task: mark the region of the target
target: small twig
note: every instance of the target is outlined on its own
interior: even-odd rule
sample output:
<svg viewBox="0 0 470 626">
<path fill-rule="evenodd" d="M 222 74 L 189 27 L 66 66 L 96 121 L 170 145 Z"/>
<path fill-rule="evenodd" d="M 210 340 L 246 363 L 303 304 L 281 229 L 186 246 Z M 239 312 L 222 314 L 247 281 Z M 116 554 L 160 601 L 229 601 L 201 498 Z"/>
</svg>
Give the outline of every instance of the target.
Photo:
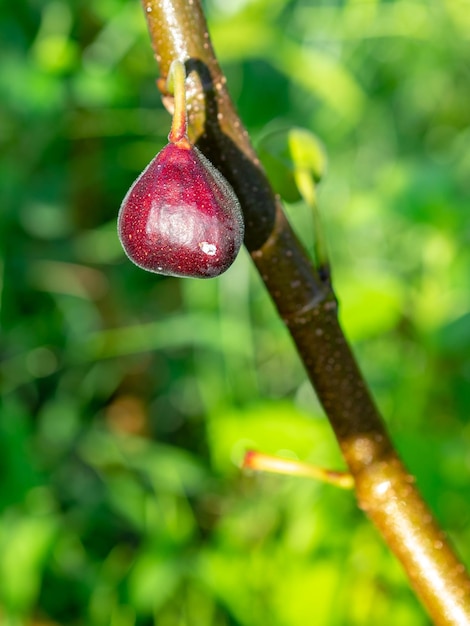
<svg viewBox="0 0 470 626">
<path fill-rule="evenodd" d="M 331 484 L 344 489 L 352 489 L 354 485 L 354 481 L 352 475 L 346 472 L 326 469 L 314 465 L 293 460 L 265 454 L 254 450 L 248 450 L 245 455 L 242 464 L 242 468 L 257 471 L 276 473 L 293 476 L 305 477 Z"/>
</svg>

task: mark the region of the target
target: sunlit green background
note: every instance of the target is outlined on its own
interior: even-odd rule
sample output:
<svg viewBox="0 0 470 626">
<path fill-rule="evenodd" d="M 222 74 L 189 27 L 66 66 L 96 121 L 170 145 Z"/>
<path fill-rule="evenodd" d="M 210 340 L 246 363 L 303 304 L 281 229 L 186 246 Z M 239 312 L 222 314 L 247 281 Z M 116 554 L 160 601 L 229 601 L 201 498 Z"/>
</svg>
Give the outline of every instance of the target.
<svg viewBox="0 0 470 626">
<path fill-rule="evenodd" d="M 0 13 L 0 166 L 2 277 L 2 404 L 0 421 L 0 621 L 7 626 L 39 625 L 142 626 L 423 626 L 429 623 L 398 565 L 348 492 L 302 479 L 242 475 L 237 465 L 247 446 L 339 468 L 343 465 L 327 422 L 261 282 L 244 250 L 225 276 L 207 281 L 166 278 L 145 273 L 126 261 L 116 236 L 116 213 L 130 183 L 166 141 L 170 121 L 155 86 L 157 71 L 138 0 L 28 0 L 3 4 Z M 213 0 L 206 4 L 212 35 L 233 96 L 256 145 L 268 131 L 295 125 L 312 129 L 327 147 L 330 166 L 319 193 L 344 326 L 396 442 L 430 503 L 467 563 L 470 559 L 470 9 L 468 0 L 362 1 Z M 311 215 L 301 203 L 286 208 L 307 247 L 312 245 Z"/>
</svg>

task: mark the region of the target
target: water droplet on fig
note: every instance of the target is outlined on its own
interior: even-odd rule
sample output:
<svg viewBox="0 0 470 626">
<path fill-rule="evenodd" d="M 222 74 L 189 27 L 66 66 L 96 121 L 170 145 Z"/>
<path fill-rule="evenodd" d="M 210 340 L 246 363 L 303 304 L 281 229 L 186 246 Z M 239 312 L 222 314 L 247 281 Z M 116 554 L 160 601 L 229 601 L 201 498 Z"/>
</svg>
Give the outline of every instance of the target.
<svg viewBox="0 0 470 626">
<path fill-rule="evenodd" d="M 120 240 L 129 259 L 143 269 L 165 275 L 204 278 L 217 276 L 229 268 L 235 259 L 243 241 L 244 225 L 240 205 L 232 188 L 222 175 L 196 147 L 190 145 L 183 147 L 169 142 L 157 155 L 132 185 L 121 206 L 118 219 L 118 229 Z"/>
</svg>

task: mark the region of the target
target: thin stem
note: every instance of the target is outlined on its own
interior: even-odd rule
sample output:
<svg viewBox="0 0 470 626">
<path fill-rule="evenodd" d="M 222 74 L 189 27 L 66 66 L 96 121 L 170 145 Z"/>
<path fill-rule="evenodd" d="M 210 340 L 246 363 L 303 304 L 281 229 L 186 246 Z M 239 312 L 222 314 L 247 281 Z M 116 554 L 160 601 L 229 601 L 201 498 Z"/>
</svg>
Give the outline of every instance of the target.
<svg viewBox="0 0 470 626">
<path fill-rule="evenodd" d="M 312 217 L 314 234 L 314 257 L 316 261 L 316 267 L 321 278 L 326 281 L 330 281 L 331 277 L 331 272 L 324 231 L 321 221 L 317 200 L 316 185 L 311 172 L 304 169 L 299 170 L 297 168 L 294 172 L 294 180 L 301 196 L 306 205 L 310 208 Z"/>
<path fill-rule="evenodd" d="M 366 512 L 403 565 L 413 585 L 436 625 L 443 626 L 470 626 L 470 580 L 420 495 L 411 476 L 399 459 L 338 322 L 336 299 L 328 283 L 323 281 L 288 224 L 279 202 L 274 195 L 225 88 L 225 80 L 213 52 L 200 0 L 143 0 L 144 11 L 161 73 L 165 76 L 173 59 L 185 62 L 188 70 L 188 132 L 205 155 L 226 177 L 236 192 L 244 212 L 246 228 L 245 243 L 281 317 L 289 330 L 309 376 L 335 432 L 344 457 L 354 478 L 359 506 Z"/>
<path fill-rule="evenodd" d="M 282 474 L 286 475 L 304 477 L 331 484 L 344 489 L 351 489 L 354 485 L 354 481 L 351 475 L 346 472 L 331 470 L 313 465 L 279 457 L 265 454 L 254 450 L 249 450 L 245 455 L 242 464 L 242 468 L 251 470 Z"/>
<path fill-rule="evenodd" d="M 169 93 L 173 93 L 174 97 L 174 109 L 171 129 L 168 138 L 170 142 L 184 148 L 189 148 L 190 144 L 187 135 L 187 121 L 186 88 L 185 84 L 186 76 L 186 72 L 184 64 L 178 60 L 174 60 L 170 67 L 167 80 L 167 88 Z"/>
<path fill-rule="evenodd" d="M 331 273 L 325 236 L 320 217 L 317 194 L 317 184 L 324 178 L 326 171 L 326 156 L 316 137 L 310 132 L 303 129 L 294 128 L 288 134 L 288 144 L 293 163 L 293 175 L 297 189 L 306 205 L 310 208 L 312 217 L 314 234 L 314 255 L 317 270 L 322 280 L 327 283 L 331 283 Z"/>
</svg>

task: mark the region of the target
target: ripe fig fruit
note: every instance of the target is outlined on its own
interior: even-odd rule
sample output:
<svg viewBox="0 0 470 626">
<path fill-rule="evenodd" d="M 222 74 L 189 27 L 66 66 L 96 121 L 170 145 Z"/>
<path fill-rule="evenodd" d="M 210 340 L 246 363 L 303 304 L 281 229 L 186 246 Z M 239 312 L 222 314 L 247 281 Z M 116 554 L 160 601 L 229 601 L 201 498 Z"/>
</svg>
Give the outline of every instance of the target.
<svg viewBox="0 0 470 626">
<path fill-rule="evenodd" d="M 121 242 L 128 257 L 138 266 L 152 272 L 172 276 L 205 278 L 217 276 L 226 270 L 233 262 L 243 241 L 244 225 L 241 209 L 234 191 L 223 176 L 196 147 L 192 146 L 186 141 L 168 143 L 150 163 L 130 188 L 121 206 L 118 219 L 118 230 Z"/>
</svg>

